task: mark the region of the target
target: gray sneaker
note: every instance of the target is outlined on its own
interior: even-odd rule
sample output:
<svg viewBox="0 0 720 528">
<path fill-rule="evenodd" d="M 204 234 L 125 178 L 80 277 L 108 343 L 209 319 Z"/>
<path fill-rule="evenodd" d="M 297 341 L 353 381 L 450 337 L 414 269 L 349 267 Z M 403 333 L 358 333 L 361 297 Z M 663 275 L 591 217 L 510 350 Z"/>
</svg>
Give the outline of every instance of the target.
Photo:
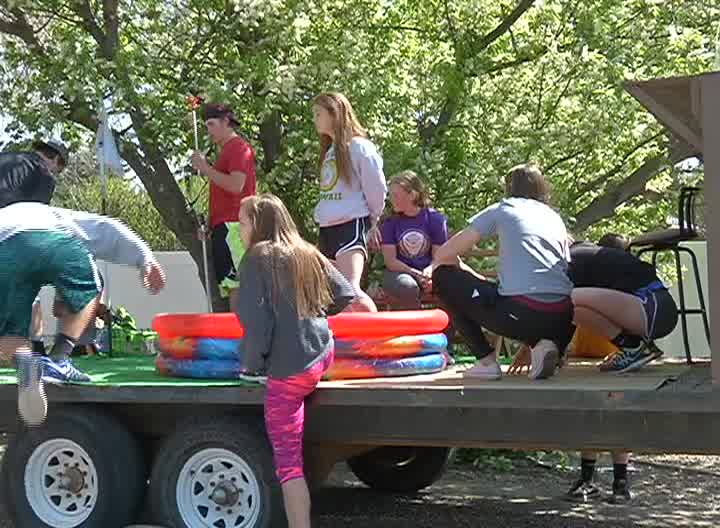
<svg viewBox="0 0 720 528">
<path fill-rule="evenodd" d="M 18 402 L 18 410 L 20 417 L 25 424 L 32 427 L 39 426 L 45 421 L 47 414 L 47 400 L 42 379 L 42 364 L 39 356 L 28 354 L 20 354 L 16 356 L 17 364 Z"/>
</svg>

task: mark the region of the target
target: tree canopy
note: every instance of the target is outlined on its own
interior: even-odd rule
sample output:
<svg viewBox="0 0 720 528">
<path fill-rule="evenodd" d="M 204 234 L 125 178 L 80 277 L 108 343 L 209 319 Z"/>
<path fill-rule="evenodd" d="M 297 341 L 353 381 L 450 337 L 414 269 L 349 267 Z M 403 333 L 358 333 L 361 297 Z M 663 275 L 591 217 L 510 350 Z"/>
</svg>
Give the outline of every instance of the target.
<svg viewBox="0 0 720 528">
<path fill-rule="evenodd" d="M 202 252 L 194 236 L 196 225 L 186 206 L 186 195 L 202 192 L 201 182 L 192 182 L 192 190 L 177 181 L 176 169 L 186 164 L 193 141 L 186 97 L 201 92 L 207 99 L 231 103 L 258 155 L 259 186 L 283 197 L 307 236 L 313 237 L 312 209 L 316 200 L 318 144 L 311 117 L 311 97 L 322 91 L 344 91 L 383 153 L 387 175 L 413 168 L 428 180 L 436 204 L 458 228 L 466 217 L 501 196 L 503 175 L 517 162 L 539 162 L 554 185 L 554 202 L 578 235 L 612 227 L 631 234 L 663 222 L 673 206 L 673 163 L 688 156 L 682 145 L 674 144 L 654 121 L 622 88 L 623 80 L 690 74 L 710 70 L 716 49 L 715 30 L 720 23 L 720 7 L 715 2 L 638 0 L 454 0 L 177 0 L 0 0 L 0 93 L 11 133 L 45 135 L 61 123 L 63 138 L 79 148 L 96 128 L 98 100 L 105 98 L 123 127 L 116 130 L 122 155 L 142 183 L 165 225 L 200 264 Z"/>
</svg>

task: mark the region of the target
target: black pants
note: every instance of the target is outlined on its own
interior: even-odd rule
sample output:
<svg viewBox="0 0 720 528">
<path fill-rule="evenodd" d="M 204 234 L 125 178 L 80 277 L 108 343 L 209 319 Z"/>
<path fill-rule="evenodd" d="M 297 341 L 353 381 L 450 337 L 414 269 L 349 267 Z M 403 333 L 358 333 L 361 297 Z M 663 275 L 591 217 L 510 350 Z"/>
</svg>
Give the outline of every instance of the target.
<svg viewBox="0 0 720 528">
<path fill-rule="evenodd" d="M 225 223 L 216 226 L 212 229 L 211 236 L 211 256 L 213 262 L 217 284 L 221 284 L 225 278 L 235 279 L 236 274 L 236 270 L 231 251 L 226 239 L 228 234 L 228 229 Z"/>
<path fill-rule="evenodd" d="M 566 302 L 556 303 L 544 307 L 526 303 L 515 297 L 501 296 L 495 283 L 482 280 L 468 272 L 454 266 L 441 266 L 434 271 L 433 276 L 434 291 L 441 301 L 443 307 L 448 313 L 455 328 L 462 333 L 475 356 L 479 359 L 492 353 L 493 349 L 488 342 L 483 332 L 483 328 L 501 336 L 522 342 L 532 347 L 541 339 L 548 339 L 555 343 L 562 355 L 570 342 L 575 330 L 573 322 L 573 306 L 569 296 Z"/>
</svg>

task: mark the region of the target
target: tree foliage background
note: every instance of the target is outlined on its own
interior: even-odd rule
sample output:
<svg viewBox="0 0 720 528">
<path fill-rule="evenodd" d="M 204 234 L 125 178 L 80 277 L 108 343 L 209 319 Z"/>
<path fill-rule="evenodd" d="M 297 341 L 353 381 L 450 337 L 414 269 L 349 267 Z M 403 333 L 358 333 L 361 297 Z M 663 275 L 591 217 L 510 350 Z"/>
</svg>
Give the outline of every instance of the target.
<svg viewBox="0 0 720 528">
<path fill-rule="evenodd" d="M 315 235 L 311 212 L 315 202 L 318 147 L 311 117 L 311 98 L 321 91 L 336 90 L 347 94 L 384 155 L 387 175 L 410 168 L 422 174 L 432 189 L 436 206 L 449 216 L 454 226 L 501 195 L 503 174 L 517 162 L 539 162 L 554 185 L 554 202 L 577 234 L 592 236 L 611 228 L 630 234 L 664 223 L 673 207 L 679 177 L 672 164 L 688 155 L 682 145 L 673 144 L 656 123 L 622 88 L 623 80 L 698 73 L 712 68 L 720 19 L 720 4 L 703 0 L 343 0 L 0 0 L 0 92 L 4 112 L 11 117 L 9 133 L 46 135 L 60 126 L 63 138 L 78 149 L 92 141 L 99 98 L 112 107 L 122 154 L 148 194 L 124 195 L 142 211 L 157 210 L 147 225 L 167 227 L 171 234 L 151 238 L 162 249 L 184 245 L 199 264 L 202 259 L 193 216 L 187 213 L 186 198 L 203 192 L 202 181 L 178 182 L 177 169 L 187 163 L 193 137 L 185 97 L 196 92 L 234 105 L 243 131 L 257 149 L 260 187 L 281 195 L 309 239 Z M 112 193 L 128 192 L 128 183 L 114 182 Z M 109 211 L 122 217 L 131 213 L 123 206 Z"/>
</svg>

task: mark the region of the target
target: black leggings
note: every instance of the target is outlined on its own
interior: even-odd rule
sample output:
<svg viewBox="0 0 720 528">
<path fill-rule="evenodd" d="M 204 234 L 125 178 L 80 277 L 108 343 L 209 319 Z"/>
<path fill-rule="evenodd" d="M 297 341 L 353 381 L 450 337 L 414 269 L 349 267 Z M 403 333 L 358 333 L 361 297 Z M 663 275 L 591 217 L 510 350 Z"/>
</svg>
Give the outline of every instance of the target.
<svg viewBox="0 0 720 528">
<path fill-rule="evenodd" d="M 440 266 L 433 272 L 433 285 L 435 293 L 441 301 L 442 307 L 449 313 L 453 325 L 462 333 L 475 356 L 479 359 L 491 354 L 493 350 L 484 335 L 483 328 L 501 336 L 522 342 L 532 347 L 541 339 L 548 339 L 555 343 L 562 355 L 570 342 L 575 330 L 573 322 L 573 306 L 569 296 L 566 301 L 548 304 L 547 309 L 541 307 L 543 303 L 520 300 L 516 297 L 499 295 L 496 283 L 482 280 L 471 273 L 454 266 Z"/>
</svg>

